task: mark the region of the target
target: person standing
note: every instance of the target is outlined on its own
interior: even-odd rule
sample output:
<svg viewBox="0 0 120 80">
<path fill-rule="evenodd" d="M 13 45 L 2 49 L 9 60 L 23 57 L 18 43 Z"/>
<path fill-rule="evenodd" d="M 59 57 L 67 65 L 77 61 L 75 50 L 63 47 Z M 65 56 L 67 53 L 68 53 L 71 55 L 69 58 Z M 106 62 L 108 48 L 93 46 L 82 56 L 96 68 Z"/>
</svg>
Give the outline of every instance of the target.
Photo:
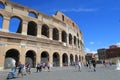
<svg viewBox="0 0 120 80">
<path fill-rule="evenodd" d="M 78 71 L 82 72 L 81 71 L 81 65 L 82 67 L 81 62 L 79 59 L 78 64 Z"/>
<path fill-rule="evenodd" d="M 23 71 L 24 65 L 20 63 L 22 62 L 19 62 L 18 67 L 18 72 L 17 76 L 19 76 L 20 73 L 21 75 L 22 77 L 23 75 Z"/>
<path fill-rule="evenodd" d="M 40 62 L 39 64 L 38 62 L 36 67 L 37 71 L 35 72 L 38 72 L 39 71 L 40 73 Z"/>
<path fill-rule="evenodd" d="M 92 70 L 96 71 L 96 61 L 93 57 L 92 61 L 91 61 L 94 69 Z"/>
<path fill-rule="evenodd" d="M 30 63 L 27 63 L 26 66 L 26 71 L 29 75 L 31 72 L 31 68 Z"/>
</svg>

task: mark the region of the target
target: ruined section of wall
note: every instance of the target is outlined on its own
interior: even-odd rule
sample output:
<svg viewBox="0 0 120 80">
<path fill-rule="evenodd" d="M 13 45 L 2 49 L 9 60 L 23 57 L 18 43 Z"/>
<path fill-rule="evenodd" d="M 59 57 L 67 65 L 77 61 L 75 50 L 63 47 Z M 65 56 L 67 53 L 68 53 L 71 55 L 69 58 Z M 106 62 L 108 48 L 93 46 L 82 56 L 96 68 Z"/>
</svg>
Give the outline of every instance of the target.
<svg viewBox="0 0 120 80">
<path fill-rule="evenodd" d="M 85 60 L 84 55 L 84 44 L 83 40 L 82 33 L 78 28 L 78 26 L 69 18 L 62 13 L 58 11 L 55 16 L 49 16 L 47 15 L 30 8 L 23 6 L 19 4 L 13 3 L 8 0 L 0 0 L 0 5 L 2 5 L 4 7 L 0 9 L 0 16 L 2 24 L 2 27 L 0 27 L 0 66 L 1 68 L 5 68 L 7 67 L 3 64 L 6 64 L 6 59 L 10 58 L 16 61 L 17 65 L 19 61 L 25 64 L 25 63 L 30 62 L 32 67 L 36 67 L 34 66 L 39 62 L 49 62 L 53 65 L 51 66 L 61 66 L 59 67 L 65 66 L 72 65 L 72 63 L 79 60 L 83 61 Z M 13 18 L 17 18 L 20 21 L 18 26 L 18 30 L 15 32 L 10 31 L 10 27 L 11 21 Z M 29 16 L 30 13 L 34 14 L 34 18 L 33 16 Z M 12 28 L 14 27 L 15 29 L 16 25 L 13 25 Z M 9 66 L 10 65 L 6 66 L 9 67 Z"/>
</svg>

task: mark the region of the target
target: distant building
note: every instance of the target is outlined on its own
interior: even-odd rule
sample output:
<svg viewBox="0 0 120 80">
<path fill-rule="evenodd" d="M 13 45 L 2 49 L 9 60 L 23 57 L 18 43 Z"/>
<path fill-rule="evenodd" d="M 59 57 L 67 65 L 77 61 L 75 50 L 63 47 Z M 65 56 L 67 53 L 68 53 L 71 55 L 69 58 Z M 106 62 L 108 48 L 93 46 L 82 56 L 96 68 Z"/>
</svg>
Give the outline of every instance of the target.
<svg viewBox="0 0 120 80">
<path fill-rule="evenodd" d="M 120 57 L 120 47 L 112 46 L 110 46 L 109 49 L 106 49 L 106 58 L 108 59 L 113 58 Z"/>
<path fill-rule="evenodd" d="M 106 48 L 99 49 L 97 50 L 98 54 L 99 60 L 103 60 L 115 58 L 120 57 L 120 47 L 119 47 L 115 45 L 111 45 L 110 47 L 109 45 L 109 49 L 104 49 Z"/>
<path fill-rule="evenodd" d="M 98 54 L 97 52 L 95 55 L 94 53 L 95 60 L 98 61 L 99 61 Z"/>
<path fill-rule="evenodd" d="M 104 48 L 100 49 L 98 49 L 97 51 L 98 53 L 98 57 L 100 61 L 101 59 L 101 61 L 106 59 L 106 49 Z"/>
</svg>

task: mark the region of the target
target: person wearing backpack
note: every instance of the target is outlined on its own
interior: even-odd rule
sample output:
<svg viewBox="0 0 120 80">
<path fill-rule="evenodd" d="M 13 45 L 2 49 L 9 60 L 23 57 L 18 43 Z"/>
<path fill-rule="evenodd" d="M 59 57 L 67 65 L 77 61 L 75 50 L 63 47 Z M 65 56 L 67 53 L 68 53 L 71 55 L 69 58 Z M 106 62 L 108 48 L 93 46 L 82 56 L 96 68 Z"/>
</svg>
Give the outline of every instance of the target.
<svg viewBox="0 0 120 80">
<path fill-rule="evenodd" d="M 18 67 L 18 72 L 17 76 L 19 76 L 20 73 L 21 75 L 22 77 L 23 75 L 23 71 L 24 65 L 20 63 L 22 62 L 19 62 Z"/>
</svg>

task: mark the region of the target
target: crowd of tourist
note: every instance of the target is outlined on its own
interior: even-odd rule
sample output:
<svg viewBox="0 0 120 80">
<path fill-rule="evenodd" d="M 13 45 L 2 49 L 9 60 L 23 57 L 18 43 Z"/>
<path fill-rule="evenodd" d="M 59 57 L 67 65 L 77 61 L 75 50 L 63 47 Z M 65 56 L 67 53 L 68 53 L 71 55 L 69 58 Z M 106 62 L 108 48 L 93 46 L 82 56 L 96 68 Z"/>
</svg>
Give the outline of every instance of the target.
<svg viewBox="0 0 120 80">
<path fill-rule="evenodd" d="M 12 68 L 11 70 L 12 71 L 8 73 L 7 79 L 8 79 L 17 78 L 15 77 L 30 75 L 31 73 L 31 67 L 32 67 L 30 63 L 26 63 L 25 65 L 20 62 L 19 62 L 17 66 Z M 83 65 L 84 67 L 88 68 L 88 70 L 87 68 L 88 72 L 96 72 L 96 65 L 97 63 L 95 59 L 93 58 L 94 59 L 90 60 L 83 64 L 80 60 L 72 63 L 72 66 L 75 66 L 75 70 L 81 72 L 82 70 Z M 46 71 L 50 72 L 51 66 L 52 65 L 48 62 L 49 63 L 37 63 L 36 66 L 36 72 L 41 72 L 43 70 L 48 70 Z M 110 67 L 112 65 L 110 61 L 109 62 L 103 61 L 102 63 L 106 68 L 109 63 Z"/>
<path fill-rule="evenodd" d="M 17 65 L 14 67 L 12 67 L 10 72 L 9 73 L 8 72 L 7 79 L 11 79 L 16 78 L 22 76 L 22 77 L 28 75 L 32 74 L 31 73 L 31 67 L 30 63 L 26 63 L 25 65 L 20 62 L 19 61 L 18 65 Z M 41 72 L 43 68 L 45 71 L 46 67 L 49 73 L 50 69 L 50 63 L 38 63 L 36 66 L 36 72 Z"/>
</svg>

